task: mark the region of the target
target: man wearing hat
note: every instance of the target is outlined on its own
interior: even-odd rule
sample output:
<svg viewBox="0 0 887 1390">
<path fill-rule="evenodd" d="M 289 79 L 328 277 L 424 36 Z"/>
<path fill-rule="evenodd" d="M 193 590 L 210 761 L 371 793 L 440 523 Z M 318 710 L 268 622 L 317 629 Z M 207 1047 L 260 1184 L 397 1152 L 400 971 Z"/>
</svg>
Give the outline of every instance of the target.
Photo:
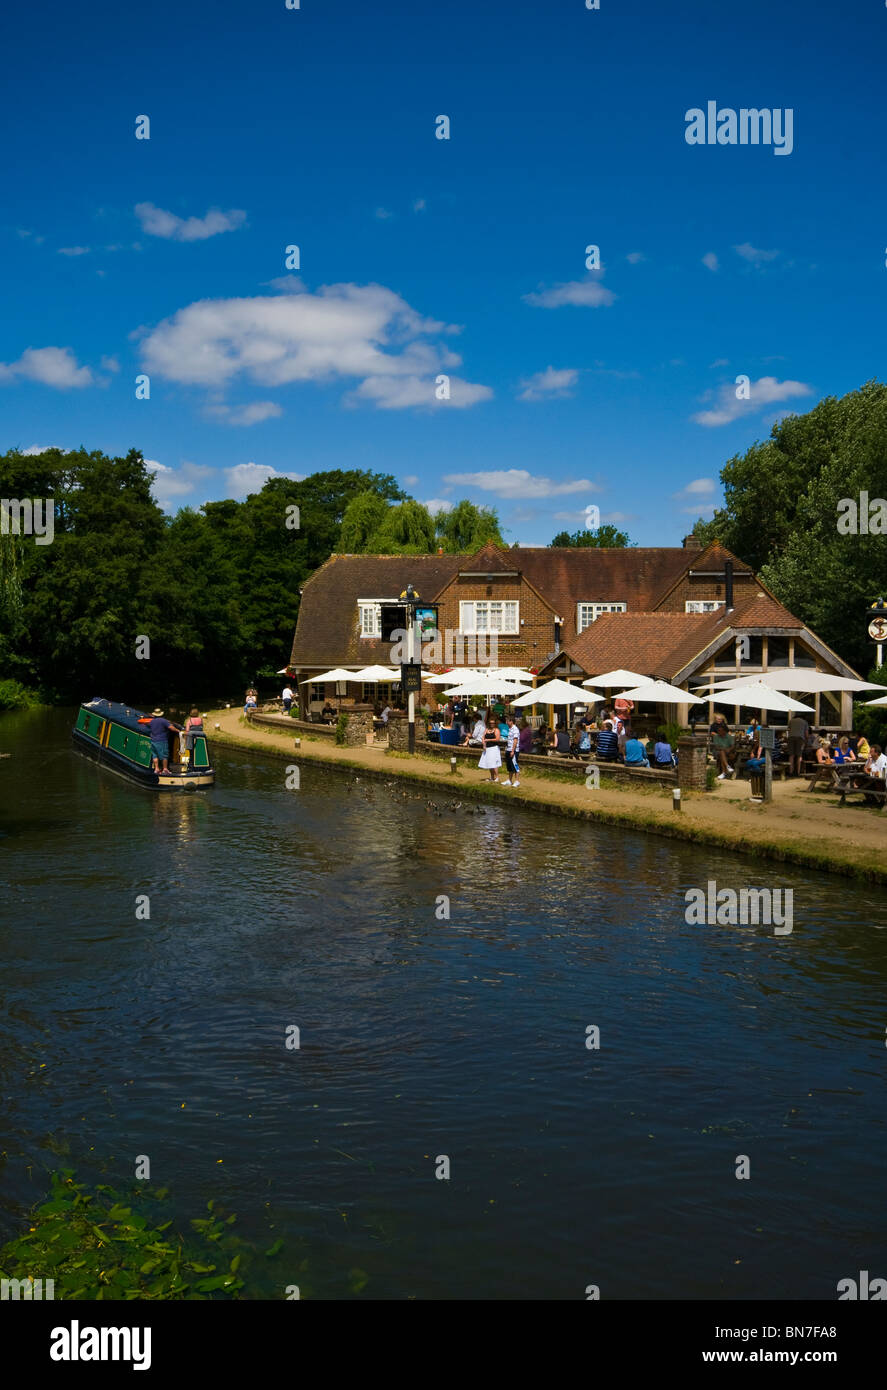
<svg viewBox="0 0 887 1390">
<path fill-rule="evenodd" d="M 152 770 L 160 773 L 162 764 L 162 773 L 168 773 L 169 747 L 169 733 L 179 728 L 166 718 L 162 708 L 154 708 L 149 723 L 149 733 L 152 755 Z"/>
</svg>

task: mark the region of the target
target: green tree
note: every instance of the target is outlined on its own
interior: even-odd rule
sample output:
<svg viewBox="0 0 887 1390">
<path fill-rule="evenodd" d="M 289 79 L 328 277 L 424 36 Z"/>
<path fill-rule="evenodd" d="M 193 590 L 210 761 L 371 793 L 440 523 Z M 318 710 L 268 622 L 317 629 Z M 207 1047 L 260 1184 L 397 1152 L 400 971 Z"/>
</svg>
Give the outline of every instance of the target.
<svg viewBox="0 0 887 1390">
<path fill-rule="evenodd" d="M 367 542 L 367 552 L 379 554 L 429 554 L 435 549 L 435 524 L 427 508 L 420 502 L 410 499 L 388 509 L 380 525 Z"/>
<path fill-rule="evenodd" d="M 593 548 L 625 548 L 633 545 L 627 533 L 619 530 L 614 524 L 606 523 L 593 530 L 587 528 L 571 533 L 564 531 L 558 533 L 550 543 L 550 547 Z"/>
<path fill-rule="evenodd" d="M 471 554 L 478 550 L 486 543 L 491 541 L 499 545 L 504 545 L 497 514 L 494 509 L 477 506 L 464 498 L 447 511 L 443 509 L 436 514 L 435 523 L 438 542 L 447 553 Z"/>
<path fill-rule="evenodd" d="M 838 531 L 841 499 L 887 498 L 887 385 L 871 382 L 839 399 L 827 398 L 805 415 L 787 417 L 774 426 L 769 440 L 728 461 L 721 473 L 726 501 L 710 522 L 697 522 L 694 532 L 704 543 L 716 538 L 753 567 L 781 601 L 856 669 L 864 671 L 872 661 L 872 649 L 864 630 L 864 607 L 887 588 L 887 538 L 881 535 Z"/>
<path fill-rule="evenodd" d="M 370 540 L 382 525 L 388 510 L 388 503 L 377 492 L 368 491 L 357 494 L 349 503 L 344 514 L 338 544 L 341 554 L 357 554 L 364 553 Z"/>
</svg>

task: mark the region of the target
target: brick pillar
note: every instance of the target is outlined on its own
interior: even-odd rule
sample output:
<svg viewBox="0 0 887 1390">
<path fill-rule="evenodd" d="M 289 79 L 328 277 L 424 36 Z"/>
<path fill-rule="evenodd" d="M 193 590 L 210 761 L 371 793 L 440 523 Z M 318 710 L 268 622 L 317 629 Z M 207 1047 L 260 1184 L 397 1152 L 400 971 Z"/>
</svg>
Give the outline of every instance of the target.
<svg viewBox="0 0 887 1390">
<path fill-rule="evenodd" d="M 390 750 L 408 751 L 408 732 L 409 726 L 407 716 L 390 713 L 388 721 L 388 744 Z M 417 719 L 417 731 L 424 727 Z"/>
<path fill-rule="evenodd" d="M 351 747 L 366 746 L 367 735 L 372 732 L 372 711 L 356 710 L 346 711 L 348 718 L 344 736 L 345 745 Z"/>
<path fill-rule="evenodd" d="M 704 790 L 706 784 L 707 736 L 693 735 L 687 735 L 680 737 L 677 744 L 678 758 L 677 776 L 678 784 L 682 789 L 695 790 Z"/>
</svg>

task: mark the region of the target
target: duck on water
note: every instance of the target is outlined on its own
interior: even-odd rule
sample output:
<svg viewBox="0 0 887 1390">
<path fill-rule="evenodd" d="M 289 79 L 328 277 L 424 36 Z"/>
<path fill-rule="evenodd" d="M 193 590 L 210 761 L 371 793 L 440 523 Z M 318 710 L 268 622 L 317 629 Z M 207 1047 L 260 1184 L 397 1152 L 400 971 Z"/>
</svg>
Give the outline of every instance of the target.
<svg viewBox="0 0 887 1390">
<path fill-rule="evenodd" d="M 190 791 L 214 785 L 215 779 L 202 720 L 189 718 L 187 731 L 165 719 L 161 709 L 148 714 L 116 702 L 96 698 L 81 705 L 72 732 L 75 747 L 104 766 L 141 785 L 160 791 Z"/>
</svg>

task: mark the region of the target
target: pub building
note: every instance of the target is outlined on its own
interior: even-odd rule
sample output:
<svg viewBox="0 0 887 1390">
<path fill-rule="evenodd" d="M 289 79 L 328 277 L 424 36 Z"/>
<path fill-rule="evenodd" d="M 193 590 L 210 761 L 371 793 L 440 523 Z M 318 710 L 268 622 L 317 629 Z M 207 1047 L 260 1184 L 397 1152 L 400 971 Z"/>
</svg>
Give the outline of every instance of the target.
<svg viewBox="0 0 887 1390">
<path fill-rule="evenodd" d="M 602 671 L 625 667 L 693 692 L 700 685 L 741 675 L 752 679 L 773 668 L 798 667 L 858 679 L 858 674 L 776 599 L 749 566 L 716 541 L 704 547 L 691 534 L 680 547 L 579 548 L 501 547 L 489 542 L 473 555 L 332 555 L 304 584 L 288 673 L 297 681 L 301 714 L 306 719 L 329 699 L 344 708 L 395 701 L 400 689 L 383 684 L 304 684 L 313 676 L 335 668 L 356 671 L 374 665 L 393 667 L 392 643 L 383 639 L 382 612 L 412 585 L 421 602 L 438 609 L 439 641 L 422 650 L 440 660 L 422 661 L 426 672 L 484 664 L 484 645 L 494 633 L 497 646 L 495 665 L 537 671 L 539 684 L 555 676 L 578 683 Z M 810 721 L 823 729 L 850 729 L 853 697 L 844 691 L 803 697 L 816 710 Z M 671 717 L 686 725 L 689 705 L 671 709 Z M 424 685 L 421 694 L 434 704 L 442 688 Z M 732 724 L 740 722 L 740 710 L 718 705 Z"/>
</svg>

